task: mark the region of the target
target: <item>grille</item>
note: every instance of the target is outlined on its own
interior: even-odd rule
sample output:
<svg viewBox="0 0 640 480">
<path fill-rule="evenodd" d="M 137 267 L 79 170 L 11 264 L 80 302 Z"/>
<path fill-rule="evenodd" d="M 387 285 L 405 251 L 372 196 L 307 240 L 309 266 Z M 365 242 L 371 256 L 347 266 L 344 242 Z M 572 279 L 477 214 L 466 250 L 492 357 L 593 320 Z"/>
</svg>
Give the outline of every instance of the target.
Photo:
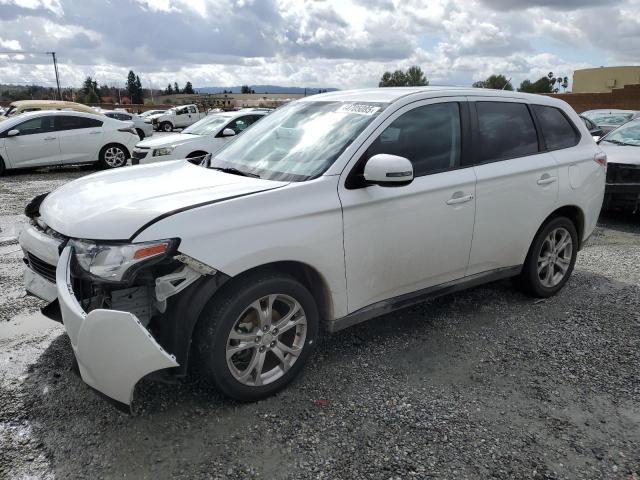
<svg viewBox="0 0 640 480">
<path fill-rule="evenodd" d="M 56 266 L 49 264 L 43 260 L 32 254 L 27 252 L 26 256 L 29 265 L 32 270 L 48 280 L 53 283 L 56 283 Z"/>
<path fill-rule="evenodd" d="M 145 158 L 148 152 L 144 151 L 140 151 L 134 150 L 133 153 L 132 158 L 137 159 L 141 159 Z"/>
<path fill-rule="evenodd" d="M 640 183 L 640 167 L 638 166 L 610 163 L 607 166 L 607 183 L 614 184 Z"/>
</svg>

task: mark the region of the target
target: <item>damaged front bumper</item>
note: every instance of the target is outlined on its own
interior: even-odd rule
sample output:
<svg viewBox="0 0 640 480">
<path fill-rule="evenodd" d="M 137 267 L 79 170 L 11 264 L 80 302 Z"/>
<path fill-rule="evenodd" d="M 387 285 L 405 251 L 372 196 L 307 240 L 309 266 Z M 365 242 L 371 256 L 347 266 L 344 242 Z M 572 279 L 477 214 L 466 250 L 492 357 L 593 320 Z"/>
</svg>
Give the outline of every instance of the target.
<svg viewBox="0 0 640 480">
<path fill-rule="evenodd" d="M 73 250 L 67 245 L 59 256 L 56 272 L 57 295 L 64 325 L 70 339 L 82 379 L 90 386 L 119 403 L 129 406 L 132 402 L 135 385 L 143 377 L 154 371 L 180 366 L 175 357 L 164 350 L 134 314 L 125 311 L 98 309 L 85 312 L 74 294 L 71 277 L 71 262 Z"/>
</svg>

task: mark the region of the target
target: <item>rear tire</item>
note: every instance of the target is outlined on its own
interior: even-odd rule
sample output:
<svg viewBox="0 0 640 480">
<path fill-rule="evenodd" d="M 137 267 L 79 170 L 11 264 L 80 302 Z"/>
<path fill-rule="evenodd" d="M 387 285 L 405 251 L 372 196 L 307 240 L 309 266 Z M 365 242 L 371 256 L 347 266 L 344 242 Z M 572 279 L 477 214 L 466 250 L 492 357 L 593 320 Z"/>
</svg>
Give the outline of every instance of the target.
<svg viewBox="0 0 640 480">
<path fill-rule="evenodd" d="M 102 148 L 99 154 L 99 160 L 98 164 L 101 168 L 108 169 L 118 168 L 127 164 L 127 160 L 130 156 L 129 153 L 125 147 L 119 144 L 108 144 Z"/>
<path fill-rule="evenodd" d="M 530 248 L 522 271 L 518 280 L 519 285 L 528 293 L 536 297 L 545 298 L 555 295 L 565 284 L 571 275 L 576 261 L 578 246 L 578 236 L 575 226 L 571 220 L 565 217 L 555 217 L 544 224 L 537 234 Z"/>
<path fill-rule="evenodd" d="M 296 279 L 287 275 L 267 272 L 248 276 L 225 286 L 204 309 L 194 333 L 194 351 L 199 372 L 204 380 L 212 381 L 225 395 L 240 401 L 253 401 L 267 397 L 284 388 L 298 375 L 312 351 L 317 337 L 319 320 L 317 307 L 311 293 Z"/>
<path fill-rule="evenodd" d="M 173 125 L 169 122 L 162 122 L 159 129 L 165 132 L 172 132 L 173 130 Z"/>
</svg>

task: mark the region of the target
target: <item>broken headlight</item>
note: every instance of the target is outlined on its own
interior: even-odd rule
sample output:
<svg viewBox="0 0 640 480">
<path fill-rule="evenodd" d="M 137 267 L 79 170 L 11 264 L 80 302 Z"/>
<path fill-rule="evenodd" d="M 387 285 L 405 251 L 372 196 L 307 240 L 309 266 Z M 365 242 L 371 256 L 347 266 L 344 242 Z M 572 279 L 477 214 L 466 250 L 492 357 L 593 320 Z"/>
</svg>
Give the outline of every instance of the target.
<svg viewBox="0 0 640 480">
<path fill-rule="evenodd" d="M 147 242 L 120 244 L 116 243 L 101 243 L 85 240 L 70 240 L 69 245 L 73 247 L 77 264 L 81 269 L 93 276 L 108 282 L 121 282 L 130 280 L 138 269 L 150 263 L 156 263 L 175 253 L 179 242 L 177 238 Z"/>
</svg>

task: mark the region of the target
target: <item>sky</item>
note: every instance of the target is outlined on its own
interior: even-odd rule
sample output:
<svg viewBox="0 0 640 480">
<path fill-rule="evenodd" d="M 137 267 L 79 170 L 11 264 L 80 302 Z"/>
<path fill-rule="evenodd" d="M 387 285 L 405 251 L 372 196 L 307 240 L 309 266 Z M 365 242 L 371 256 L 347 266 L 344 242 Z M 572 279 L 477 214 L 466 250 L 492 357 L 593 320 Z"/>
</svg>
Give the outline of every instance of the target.
<svg viewBox="0 0 640 480">
<path fill-rule="evenodd" d="M 123 85 L 130 68 L 139 74 L 145 87 L 164 88 L 168 82 L 192 82 L 195 87 L 253 84 L 318 87 L 355 88 L 376 86 L 383 71 L 419 65 L 433 85 L 469 85 L 494 73 L 505 74 L 517 86 L 523 79 L 536 79 L 550 72 L 570 78 L 575 69 L 600 66 L 640 64 L 640 0 L 228 0 L 0 0 L 0 51 L 57 52 L 62 86 L 79 86 L 88 74 L 103 84 Z M 34 83 L 53 86 L 55 82 L 50 56 L 27 54 L 0 54 L 0 83 Z"/>
</svg>

